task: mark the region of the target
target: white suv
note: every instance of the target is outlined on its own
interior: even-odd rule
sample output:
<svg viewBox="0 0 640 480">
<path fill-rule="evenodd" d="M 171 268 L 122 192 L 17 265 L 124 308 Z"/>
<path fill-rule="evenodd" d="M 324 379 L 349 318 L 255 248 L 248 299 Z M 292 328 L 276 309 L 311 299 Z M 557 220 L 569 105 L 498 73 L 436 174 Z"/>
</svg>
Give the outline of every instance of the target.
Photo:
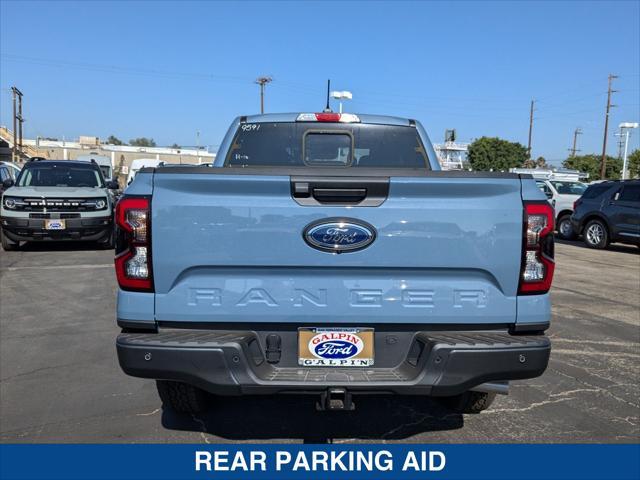
<svg viewBox="0 0 640 480">
<path fill-rule="evenodd" d="M 4 189 L 0 207 L 0 237 L 3 250 L 16 250 L 21 242 L 82 240 L 87 241 L 94 241 L 104 248 L 112 248 L 114 240 L 113 218 L 114 202 L 109 190 L 117 188 L 117 183 L 105 180 L 98 165 L 93 162 L 33 160 L 25 165 L 16 181 L 10 178 L 3 182 Z"/>
<path fill-rule="evenodd" d="M 573 180 L 549 179 L 536 179 L 536 184 L 545 194 L 554 208 L 556 219 L 556 229 L 559 237 L 566 240 L 570 240 L 575 237 L 570 218 L 573 212 L 573 204 L 580 197 L 587 187 L 584 183 Z"/>
</svg>

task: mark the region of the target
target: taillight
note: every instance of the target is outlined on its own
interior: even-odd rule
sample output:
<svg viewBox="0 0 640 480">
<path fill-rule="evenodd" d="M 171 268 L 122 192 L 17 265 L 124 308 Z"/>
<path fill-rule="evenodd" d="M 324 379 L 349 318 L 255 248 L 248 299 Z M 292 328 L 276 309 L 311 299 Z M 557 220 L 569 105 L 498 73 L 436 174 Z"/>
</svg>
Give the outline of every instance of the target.
<svg viewBox="0 0 640 480">
<path fill-rule="evenodd" d="M 553 209 L 548 202 L 525 202 L 522 256 L 522 262 L 519 286 L 519 294 L 542 294 L 548 292 L 551 286 L 555 266 L 554 257 L 554 241 L 553 237 L 554 223 Z"/>
<path fill-rule="evenodd" d="M 341 114 L 339 113 L 316 113 L 315 116 L 317 121 L 322 122 L 339 122 L 341 118 Z"/>
<path fill-rule="evenodd" d="M 580 199 L 578 199 L 574 201 L 573 206 L 573 211 L 575 211 L 580 203 Z"/>
<path fill-rule="evenodd" d="M 151 263 L 150 199 L 146 197 L 125 197 L 120 199 L 116 206 L 116 247 L 115 266 L 118 285 L 124 290 L 153 292 L 153 281 Z"/>
<path fill-rule="evenodd" d="M 322 112 L 320 113 L 302 113 L 298 115 L 296 121 L 301 122 L 328 122 L 351 123 L 360 123 L 360 118 L 354 114 L 344 113 Z"/>
</svg>

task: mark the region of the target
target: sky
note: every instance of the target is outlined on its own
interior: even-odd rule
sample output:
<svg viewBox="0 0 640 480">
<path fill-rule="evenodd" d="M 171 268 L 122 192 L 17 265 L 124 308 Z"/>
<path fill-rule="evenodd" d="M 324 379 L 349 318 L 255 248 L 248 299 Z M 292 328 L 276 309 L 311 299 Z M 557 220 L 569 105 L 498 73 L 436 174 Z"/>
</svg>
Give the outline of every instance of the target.
<svg viewBox="0 0 640 480">
<path fill-rule="evenodd" d="M 402 2 L 398 1 L 318 2 L 181 2 L 159 1 L 127 2 L 0 1 L 0 124 L 11 127 L 11 85 L 17 86 L 24 94 L 24 135 L 76 139 L 79 135 L 114 136 L 126 141 L 141 136 L 152 137 L 160 145 L 205 145 L 214 152 L 234 117 L 259 112 L 259 87 L 254 82 L 258 76 L 271 75 L 274 81 L 266 86 L 265 112 L 320 111 L 325 106 L 326 80 L 330 77 L 333 89 L 351 91 L 354 99 L 345 103 L 345 111 L 405 116 L 421 121 L 435 143 L 443 140 L 445 129 L 455 128 L 460 142 L 484 136 L 496 136 L 527 145 L 530 101 L 535 100 L 532 157 L 542 156 L 557 165 L 567 157 L 575 128 L 583 129 L 577 144 L 582 153 L 601 153 L 608 74 L 616 74 L 607 153 L 617 155 L 616 125 L 624 121 L 640 122 L 640 1 L 510 2 Z M 629 150 L 639 147 L 640 130 L 633 131 Z"/>
</svg>

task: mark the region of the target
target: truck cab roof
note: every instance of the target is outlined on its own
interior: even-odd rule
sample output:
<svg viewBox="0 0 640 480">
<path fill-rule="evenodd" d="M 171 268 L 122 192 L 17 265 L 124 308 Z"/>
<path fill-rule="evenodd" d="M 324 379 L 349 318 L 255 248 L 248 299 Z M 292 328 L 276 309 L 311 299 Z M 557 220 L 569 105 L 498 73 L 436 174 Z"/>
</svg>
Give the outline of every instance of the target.
<svg viewBox="0 0 640 480">
<path fill-rule="evenodd" d="M 327 113 L 325 112 L 291 112 L 289 113 L 278 113 L 260 114 L 238 117 L 240 122 L 253 123 L 288 122 L 298 122 L 301 115 L 309 115 Z M 333 113 L 336 115 L 354 115 L 359 119 L 359 123 L 390 125 L 403 126 L 411 126 L 416 121 L 406 118 L 392 116 L 369 114 L 350 114 L 345 112 L 341 114 Z"/>
</svg>

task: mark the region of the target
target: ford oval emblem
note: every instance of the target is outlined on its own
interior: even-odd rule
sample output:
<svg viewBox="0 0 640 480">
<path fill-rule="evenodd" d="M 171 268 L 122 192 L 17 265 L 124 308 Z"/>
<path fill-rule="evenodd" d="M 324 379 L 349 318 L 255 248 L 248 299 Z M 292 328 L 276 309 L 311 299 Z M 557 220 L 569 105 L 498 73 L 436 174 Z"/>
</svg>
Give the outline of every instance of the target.
<svg viewBox="0 0 640 480">
<path fill-rule="evenodd" d="M 312 223 L 305 228 L 304 233 L 304 240 L 312 247 L 322 251 L 336 253 L 351 252 L 363 249 L 372 243 L 375 239 L 376 235 L 374 227 L 362 221 L 350 219 L 326 219 L 321 221 Z"/>
<path fill-rule="evenodd" d="M 357 335 L 333 333 L 320 333 L 311 338 L 308 344 L 309 351 L 318 358 L 330 360 L 335 359 L 339 360 L 352 358 L 359 354 L 363 349 L 364 345 L 362 340 Z"/>
</svg>

